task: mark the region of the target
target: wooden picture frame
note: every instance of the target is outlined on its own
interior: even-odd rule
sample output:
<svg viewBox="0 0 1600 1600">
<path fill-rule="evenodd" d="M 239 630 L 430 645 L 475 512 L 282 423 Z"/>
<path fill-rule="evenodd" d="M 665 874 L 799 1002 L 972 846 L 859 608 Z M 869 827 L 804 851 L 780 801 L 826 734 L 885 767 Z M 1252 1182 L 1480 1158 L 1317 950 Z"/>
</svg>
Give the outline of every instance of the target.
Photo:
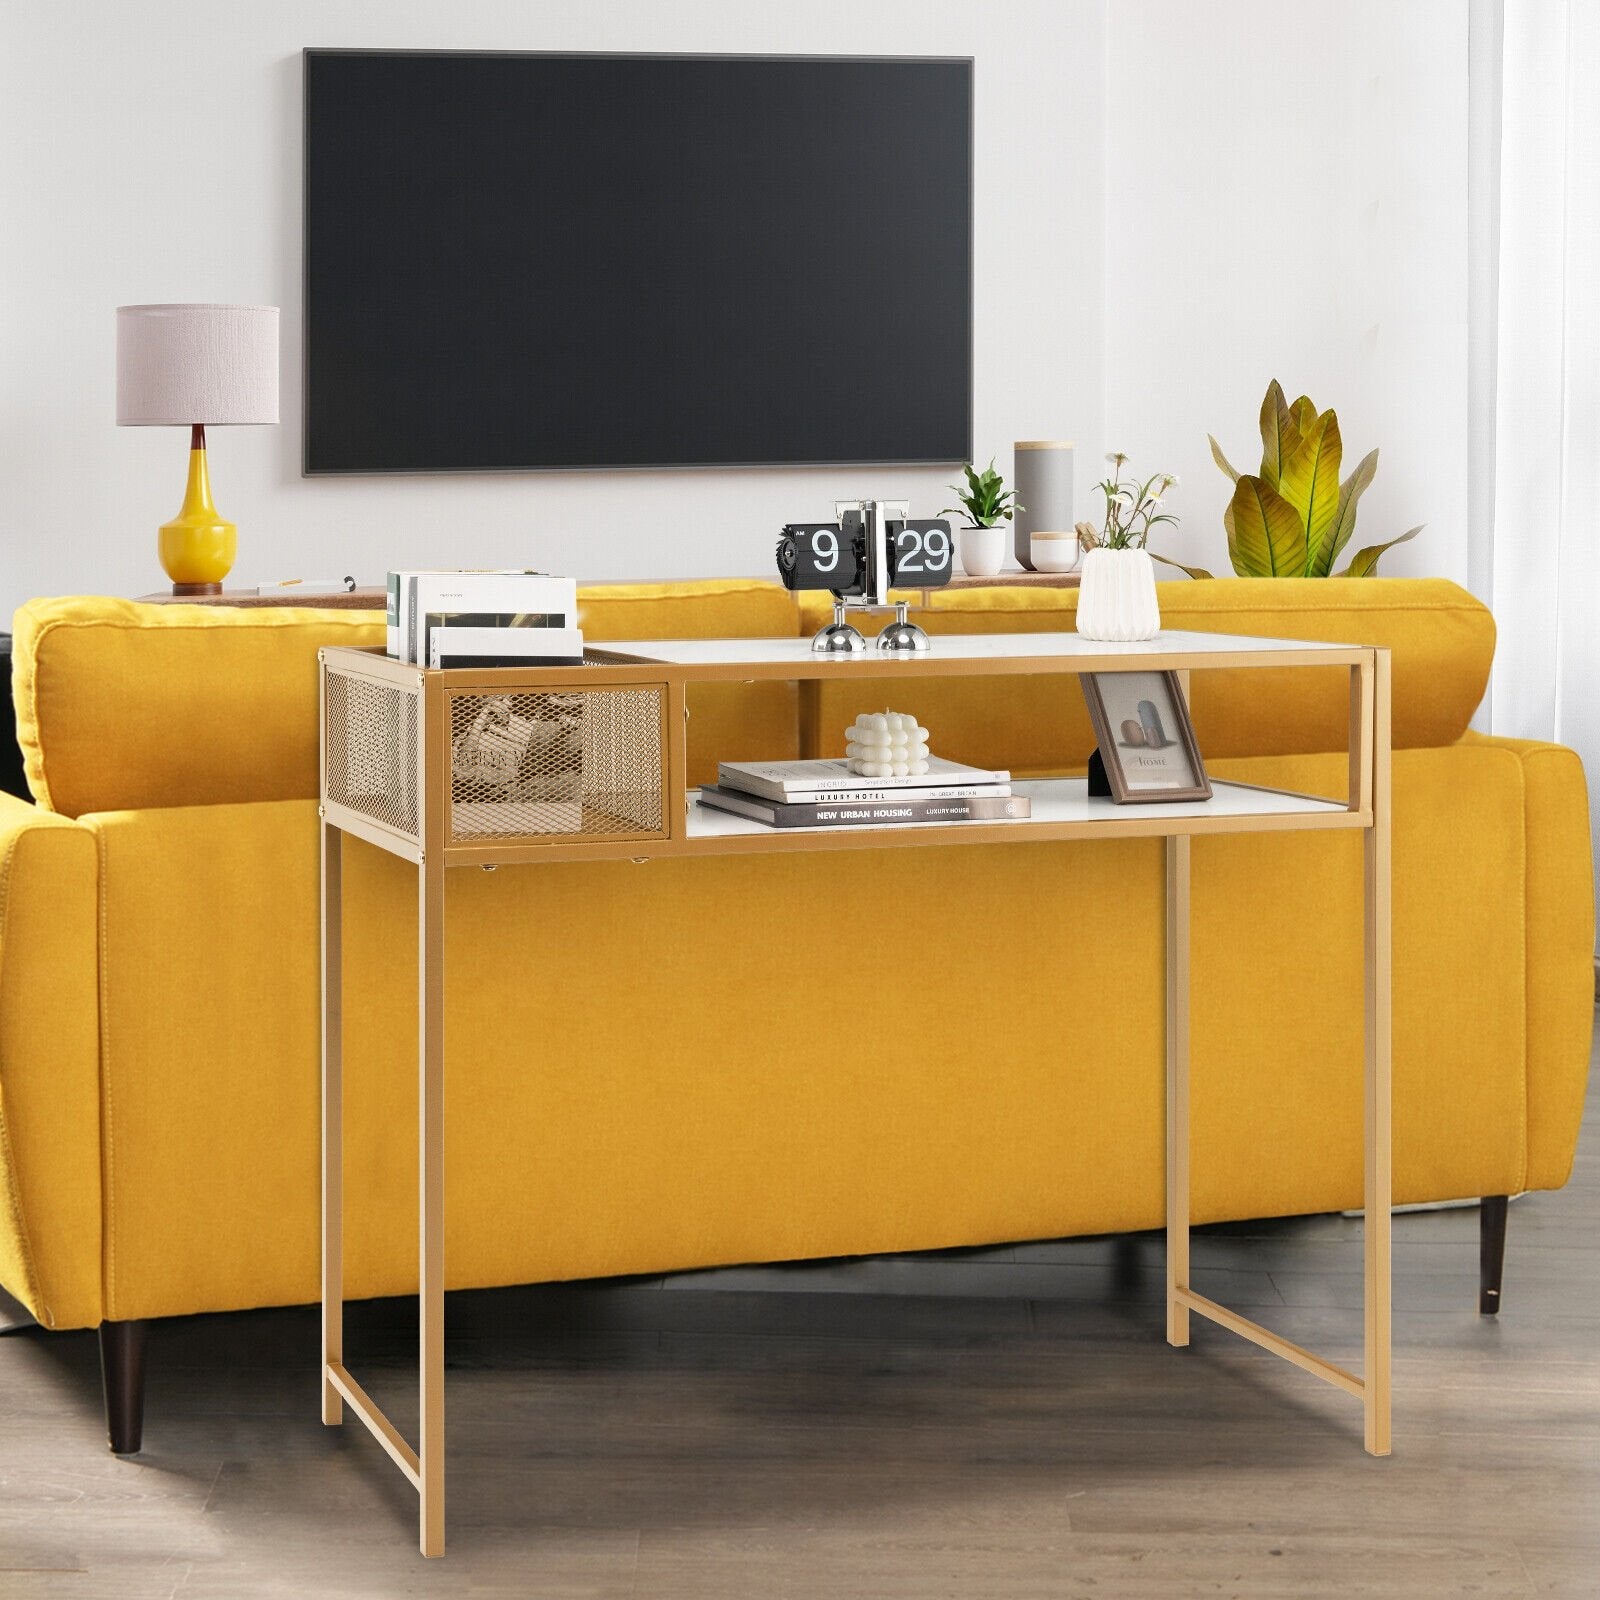
<svg viewBox="0 0 1600 1600">
<path fill-rule="evenodd" d="M 1176 670 L 1079 674 L 1111 796 L 1117 804 L 1206 800 L 1213 795 Z"/>
</svg>

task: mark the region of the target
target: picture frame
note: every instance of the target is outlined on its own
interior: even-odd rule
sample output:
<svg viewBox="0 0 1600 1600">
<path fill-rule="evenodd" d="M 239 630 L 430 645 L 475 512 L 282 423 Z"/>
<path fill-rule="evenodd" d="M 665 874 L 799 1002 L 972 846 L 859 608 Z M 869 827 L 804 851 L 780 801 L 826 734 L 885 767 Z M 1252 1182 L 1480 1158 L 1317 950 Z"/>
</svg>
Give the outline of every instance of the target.
<svg viewBox="0 0 1600 1600">
<path fill-rule="evenodd" d="M 1079 674 L 1110 796 L 1117 804 L 1209 800 L 1213 791 L 1199 752 L 1192 722 L 1176 670 L 1131 671 Z"/>
</svg>

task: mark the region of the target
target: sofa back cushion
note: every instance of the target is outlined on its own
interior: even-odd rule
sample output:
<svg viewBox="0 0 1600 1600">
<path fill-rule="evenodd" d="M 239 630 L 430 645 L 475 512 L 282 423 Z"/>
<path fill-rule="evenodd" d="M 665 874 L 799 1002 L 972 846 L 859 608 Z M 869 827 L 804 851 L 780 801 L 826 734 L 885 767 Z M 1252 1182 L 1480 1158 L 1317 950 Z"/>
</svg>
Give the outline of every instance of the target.
<svg viewBox="0 0 1600 1600">
<path fill-rule="evenodd" d="M 1158 585 L 1164 628 L 1382 646 L 1392 651 L 1393 741 L 1396 748 L 1447 746 L 1462 736 L 1486 688 L 1495 640 L 1494 620 L 1485 606 L 1449 580 L 1368 578 L 1174 581 Z M 1083 767 L 1095 745 L 1082 695 L 1070 674 L 1003 680 L 943 679 L 889 687 L 880 680 L 824 685 L 818 717 L 823 754 L 839 754 L 843 730 L 861 710 L 881 709 L 888 693 L 896 709 L 915 711 L 930 729 L 935 750 L 948 757 L 1029 774 Z M 1209 670 L 1191 677 L 1193 713 L 1201 752 L 1206 758 L 1327 752 L 1347 748 L 1349 674 L 1342 668 Z M 926 624 L 931 633 L 1074 632 L 1077 597 L 1075 589 L 991 587 L 938 592 Z M 827 596 L 804 597 L 801 632 L 811 632 L 829 619 Z"/>
<path fill-rule="evenodd" d="M 666 639 L 794 637 L 799 621 L 795 597 L 775 582 L 746 579 L 653 584 L 593 586 L 580 591 L 580 615 L 587 641 Z M 687 774 L 690 785 L 714 784 L 720 759 L 783 760 L 798 756 L 798 693 L 793 683 L 768 681 L 745 684 L 704 683 L 688 686 Z"/>
<path fill-rule="evenodd" d="M 382 612 L 141 604 L 97 596 L 32 601 L 16 613 L 13 681 L 19 737 L 31 792 L 41 804 L 69 816 L 106 810 L 312 798 L 318 790 L 316 657 L 322 646 L 383 647 L 385 630 Z M 796 604 L 778 585 L 751 581 L 596 587 L 580 591 L 580 610 L 589 640 L 737 635 L 793 636 Z M 742 692 L 738 686 L 714 686 L 691 701 L 691 765 L 701 774 L 731 748 L 774 759 L 795 754 L 796 717 L 793 687 L 779 684 Z"/>
<path fill-rule="evenodd" d="M 30 790 L 40 804 L 70 816 L 106 810 L 315 797 L 318 783 L 317 651 L 324 646 L 383 647 L 386 629 L 382 612 L 141 604 L 99 596 L 30 601 L 16 613 L 13 681 L 18 731 Z"/>
</svg>

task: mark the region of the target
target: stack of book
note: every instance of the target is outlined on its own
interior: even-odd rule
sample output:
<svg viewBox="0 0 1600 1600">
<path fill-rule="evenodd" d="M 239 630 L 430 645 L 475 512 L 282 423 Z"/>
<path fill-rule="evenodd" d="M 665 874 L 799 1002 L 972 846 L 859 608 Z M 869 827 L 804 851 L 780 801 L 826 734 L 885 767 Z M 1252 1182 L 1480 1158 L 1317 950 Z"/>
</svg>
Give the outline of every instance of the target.
<svg viewBox="0 0 1600 1600">
<path fill-rule="evenodd" d="M 402 661 L 435 668 L 583 664 L 583 637 L 577 621 L 576 581 L 532 571 L 393 571 L 388 574 L 388 654 Z"/>
<path fill-rule="evenodd" d="M 1009 771 L 989 771 L 930 756 L 926 774 L 901 778 L 864 777 L 853 774 L 844 758 L 767 763 L 721 762 L 718 784 L 700 789 L 700 804 L 776 827 L 820 827 L 977 821 L 1025 820 L 1031 812 L 1029 799 L 1013 795 Z"/>
</svg>

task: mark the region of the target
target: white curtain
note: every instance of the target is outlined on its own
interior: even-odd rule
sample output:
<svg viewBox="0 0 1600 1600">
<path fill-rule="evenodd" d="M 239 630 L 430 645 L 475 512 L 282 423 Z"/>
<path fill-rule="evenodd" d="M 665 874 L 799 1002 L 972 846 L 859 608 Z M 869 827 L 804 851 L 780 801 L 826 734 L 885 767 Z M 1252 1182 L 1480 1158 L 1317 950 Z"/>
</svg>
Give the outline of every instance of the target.
<svg viewBox="0 0 1600 1600">
<path fill-rule="evenodd" d="M 1578 749 L 1589 777 L 1592 833 L 1600 794 L 1600 0 L 1504 0 L 1499 119 L 1497 355 L 1493 394 L 1495 467 L 1492 536 L 1492 603 L 1500 630 L 1491 696 L 1491 725 L 1496 734 L 1558 741 Z"/>
</svg>

